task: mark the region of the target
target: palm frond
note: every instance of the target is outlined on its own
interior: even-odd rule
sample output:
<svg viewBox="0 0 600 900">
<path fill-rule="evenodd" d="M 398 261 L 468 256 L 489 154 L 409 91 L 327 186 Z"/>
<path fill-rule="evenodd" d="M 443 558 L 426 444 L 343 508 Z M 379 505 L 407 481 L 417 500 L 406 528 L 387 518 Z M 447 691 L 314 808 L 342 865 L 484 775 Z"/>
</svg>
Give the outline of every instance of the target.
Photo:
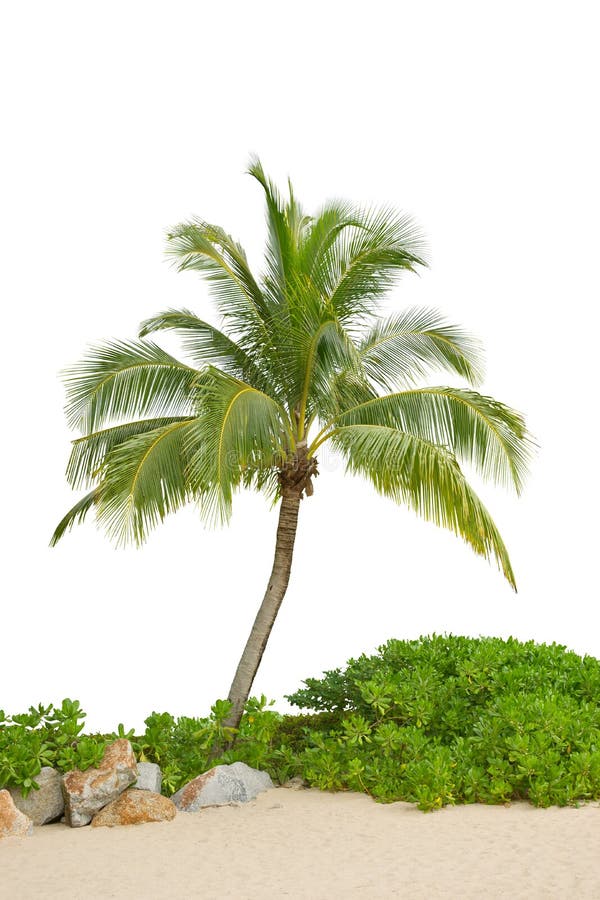
<svg viewBox="0 0 600 900">
<path fill-rule="evenodd" d="M 268 231 L 266 253 L 268 280 L 275 296 L 280 303 L 285 301 L 288 280 L 293 271 L 293 261 L 295 254 L 295 247 L 285 204 L 273 182 L 268 178 L 258 157 L 252 156 L 250 160 L 247 172 L 259 182 L 263 189 L 266 203 L 266 214 Z M 300 217 L 296 214 L 295 221 Z"/>
<path fill-rule="evenodd" d="M 292 449 L 292 425 L 284 409 L 275 400 L 249 385 L 215 370 L 203 391 L 201 413 L 192 427 L 190 436 L 194 449 L 190 456 L 188 473 L 191 487 L 208 491 L 204 507 L 208 519 L 225 521 L 229 517 L 233 492 L 243 480 L 245 472 L 256 472 L 276 468 Z"/>
<path fill-rule="evenodd" d="M 513 486 L 517 492 L 521 491 L 534 445 L 526 430 L 522 415 L 501 403 L 475 392 L 447 387 L 427 387 L 374 398 L 343 411 L 336 420 L 339 425 L 363 424 L 387 425 L 430 442 L 448 447 L 463 461 L 473 466 L 484 478 L 505 486 Z"/>
<path fill-rule="evenodd" d="M 176 225 L 168 235 L 167 255 L 175 257 L 179 271 L 194 270 L 203 274 L 208 282 L 220 313 L 236 335 L 244 335 L 246 340 L 256 345 L 268 338 L 268 310 L 265 298 L 249 267 L 244 250 L 221 228 L 198 219 Z"/>
<path fill-rule="evenodd" d="M 408 215 L 400 215 L 389 209 L 356 210 L 353 215 L 356 225 L 339 231 L 335 239 L 319 257 L 318 265 L 314 269 L 313 280 L 338 319 L 348 325 L 374 315 L 379 301 L 389 290 L 403 271 L 416 271 L 418 266 L 426 265 L 423 255 L 424 243 L 420 230 Z"/>
<path fill-rule="evenodd" d="M 165 417 L 141 420 L 118 425 L 89 434 L 72 441 L 72 448 L 66 471 L 68 483 L 75 489 L 89 486 L 98 480 L 100 470 L 108 454 L 118 445 L 138 435 L 150 432 L 178 422 L 189 421 L 190 417 Z"/>
<path fill-rule="evenodd" d="M 298 262 L 297 257 L 300 246 L 303 241 L 306 232 L 310 226 L 312 218 L 306 215 L 294 192 L 291 180 L 288 177 L 288 200 L 284 208 L 284 213 L 296 264 Z"/>
<path fill-rule="evenodd" d="M 70 509 L 57 526 L 50 540 L 50 546 L 54 547 L 67 531 L 70 531 L 73 525 L 83 522 L 88 512 L 97 504 L 99 493 L 97 487 L 82 498 Z"/>
<path fill-rule="evenodd" d="M 70 425 L 88 433 L 95 431 L 111 421 L 127 420 L 148 416 L 183 415 L 192 414 L 194 407 L 194 387 L 199 377 L 198 371 L 184 364 L 151 342 L 135 342 L 113 341 L 91 347 L 82 360 L 64 372 L 67 398 L 65 410 Z"/>
<path fill-rule="evenodd" d="M 139 545 L 145 541 L 150 531 L 167 516 L 192 499 L 200 497 L 201 491 L 196 484 L 196 492 L 190 489 L 187 473 L 189 454 L 186 439 L 192 433 L 195 419 L 184 419 L 135 435 L 115 446 L 105 457 L 100 475 L 101 483 L 97 507 L 97 520 L 118 545 L 133 542 Z"/>
<path fill-rule="evenodd" d="M 483 377 L 482 351 L 479 342 L 460 328 L 446 322 L 439 312 L 433 309 L 412 307 L 400 313 L 376 323 L 363 338 L 359 346 L 362 362 L 368 377 L 379 387 L 389 391 L 401 386 L 412 384 L 418 379 L 435 370 L 449 371 L 466 379 L 473 385 L 480 383 Z"/>
<path fill-rule="evenodd" d="M 475 553 L 489 559 L 494 559 L 510 584 L 516 590 L 515 579 L 506 548 L 491 517 L 466 480 L 454 456 L 448 449 L 390 427 L 379 425 L 352 425 L 339 427 L 331 439 L 346 457 L 348 471 L 366 476 L 380 493 L 412 508 L 421 517 L 453 532 L 469 544 Z"/>
<path fill-rule="evenodd" d="M 312 335 L 301 330 L 299 339 L 293 339 L 290 334 L 290 342 L 298 348 L 297 356 L 300 366 L 299 370 L 302 378 L 302 389 L 300 397 L 299 410 L 300 421 L 305 422 L 307 416 L 312 418 L 328 405 L 331 394 L 333 378 L 341 371 L 353 372 L 357 370 L 358 356 L 356 348 L 349 336 L 337 320 L 324 318 Z"/>
<path fill-rule="evenodd" d="M 318 415 L 322 426 L 322 430 L 318 437 L 322 437 L 334 426 L 345 410 L 348 410 L 366 403 L 376 398 L 377 394 L 371 385 L 357 367 L 342 369 L 331 377 L 327 394 L 322 397 L 318 411 Z"/>
<path fill-rule="evenodd" d="M 333 243 L 344 229 L 359 226 L 359 222 L 354 217 L 354 208 L 349 202 L 338 200 L 332 200 L 325 204 L 310 221 L 309 226 L 305 231 L 299 249 L 299 256 L 298 263 L 300 271 L 310 278 L 318 274 L 319 267 L 329 251 Z"/>
<path fill-rule="evenodd" d="M 141 322 L 139 337 L 143 337 L 156 331 L 173 330 L 182 336 L 182 348 L 192 359 L 195 365 L 200 366 L 212 365 L 263 390 L 278 391 L 277 386 L 270 383 L 260 366 L 260 359 L 256 360 L 257 353 L 251 354 L 227 335 L 212 325 L 200 319 L 190 311 L 185 309 L 180 310 L 168 309 Z"/>
</svg>

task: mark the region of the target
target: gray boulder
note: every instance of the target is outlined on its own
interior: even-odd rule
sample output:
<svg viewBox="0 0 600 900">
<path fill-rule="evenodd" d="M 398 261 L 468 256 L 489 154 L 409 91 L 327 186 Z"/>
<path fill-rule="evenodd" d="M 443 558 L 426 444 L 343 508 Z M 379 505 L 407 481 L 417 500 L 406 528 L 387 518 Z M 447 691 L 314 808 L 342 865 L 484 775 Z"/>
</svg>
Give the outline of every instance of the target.
<svg viewBox="0 0 600 900">
<path fill-rule="evenodd" d="M 241 762 L 237 762 L 230 765 L 219 765 L 202 774 L 188 783 L 170 798 L 180 811 L 193 812 L 205 807 L 227 805 L 246 802 L 254 798 L 260 793 L 274 787 L 272 780 L 267 773 L 256 770 Z"/>
<path fill-rule="evenodd" d="M 162 776 L 160 768 L 157 764 L 148 762 L 140 762 L 137 764 L 138 774 L 138 779 L 132 787 L 138 790 L 144 790 L 159 794 L 161 793 L 162 780 Z"/>
<path fill-rule="evenodd" d="M 63 776 L 62 787 L 65 804 L 65 822 L 74 828 L 89 824 L 94 815 L 105 806 L 118 798 L 122 792 L 136 780 L 138 776 L 136 760 L 130 743 L 125 739 L 118 739 L 107 747 L 99 767 L 84 771 L 74 770 Z"/>
<path fill-rule="evenodd" d="M 37 826 L 51 822 L 61 817 L 64 811 L 64 802 L 61 784 L 62 779 L 58 771 L 50 767 L 43 767 L 35 780 L 39 785 L 39 790 L 32 790 L 27 797 L 23 797 L 19 788 L 8 788 L 15 806 L 32 820 L 33 824 Z"/>
</svg>

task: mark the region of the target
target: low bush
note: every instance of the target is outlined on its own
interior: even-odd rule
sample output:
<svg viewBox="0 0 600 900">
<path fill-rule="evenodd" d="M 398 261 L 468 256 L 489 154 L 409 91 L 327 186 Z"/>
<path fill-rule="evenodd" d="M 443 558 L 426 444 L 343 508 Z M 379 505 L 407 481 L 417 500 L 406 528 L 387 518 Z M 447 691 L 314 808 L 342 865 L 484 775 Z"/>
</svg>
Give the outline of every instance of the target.
<svg viewBox="0 0 600 900">
<path fill-rule="evenodd" d="M 592 657 L 581 657 L 556 644 L 547 645 L 492 638 L 434 636 L 413 641 L 390 640 L 377 654 L 350 660 L 345 670 L 327 671 L 322 679 L 306 679 L 304 688 L 286 698 L 297 707 L 330 712 L 337 720 L 328 734 L 308 733 L 306 749 L 299 756 L 306 779 L 319 788 L 364 790 L 381 801 L 408 800 L 427 810 L 455 802 L 503 803 L 513 799 L 526 799 L 538 806 L 565 805 L 600 798 L 600 662 Z"/>
<path fill-rule="evenodd" d="M 249 699 L 237 735 L 224 726 L 231 704 L 219 699 L 205 718 L 178 717 L 155 712 L 147 718 L 143 735 L 126 732 L 122 724 L 110 735 L 82 735 L 84 714 L 77 701 L 64 700 L 60 707 L 31 707 L 28 713 L 7 717 L 0 710 L 0 786 L 19 786 L 24 794 L 37 787 L 35 779 L 43 765 L 52 765 L 61 771 L 98 765 L 108 741 L 124 736 L 131 741 L 138 760 L 158 762 L 163 772 L 163 792 L 168 796 L 212 765 L 240 761 L 269 772 L 279 784 L 297 775 L 321 790 L 362 790 L 383 803 L 405 799 L 428 811 L 452 803 L 501 803 L 523 798 L 538 806 L 575 804 L 600 797 L 600 662 L 592 657 L 580 657 L 561 646 L 509 640 L 434 635 L 414 641 L 391 640 L 374 655 L 351 659 L 345 668 L 325 672 L 321 679 L 308 678 L 301 689 L 286 699 L 307 712 L 294 716 L 277 714 L 265 697 Z"/>
<path fill-rule="evenodd" d="M 43 766 L 52 766 L 63 772 L 75 768 L 84 769 L 98 764 L 102 757 L 107 741 L 100 735 L 82 736 L 84 713 L 77 700 L 73 701 L 66 698 L 59 707 L 47 706 L 30 707 L 28 712 L 7 717 L 4 711 L 0 709 L 0 788 L 12 786 L 20 788 L 24 796 L 39 786 L 35 780 Z"/>
</svg>

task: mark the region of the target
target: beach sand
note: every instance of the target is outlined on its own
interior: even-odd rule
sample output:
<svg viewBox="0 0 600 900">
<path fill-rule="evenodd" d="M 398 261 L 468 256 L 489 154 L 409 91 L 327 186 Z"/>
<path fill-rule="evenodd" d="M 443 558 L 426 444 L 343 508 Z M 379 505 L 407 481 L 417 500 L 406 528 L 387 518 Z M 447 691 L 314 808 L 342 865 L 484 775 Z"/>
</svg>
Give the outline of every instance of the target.
<svg viewBox="0 0 600 900">
<path fill-rule="evenodd" d="M 451 898 L 455 900 L 506 898 L 534 900 L 600 898 L 600 807 L 595 803 L 579 809 L 537 809 L 520 802 L 507 807 L 476 805 L 452 807 L 426 815 L 407 803 L 378 804 L 365 795 L 276 788 L 260 795 L 256 800 L 237 806 L 206 809 L 198 813 L 179 813 L 173 822 L 114 828 L 72 828 L 57 823 L 34 829 L 34 836 L 0 840 L 0 897 L 4 900 L 109 900 L 165 900 L 169 898 L 215 900 L 273 900 L 286 897 L 302 900 L 413 898 Z"/>
</svg>

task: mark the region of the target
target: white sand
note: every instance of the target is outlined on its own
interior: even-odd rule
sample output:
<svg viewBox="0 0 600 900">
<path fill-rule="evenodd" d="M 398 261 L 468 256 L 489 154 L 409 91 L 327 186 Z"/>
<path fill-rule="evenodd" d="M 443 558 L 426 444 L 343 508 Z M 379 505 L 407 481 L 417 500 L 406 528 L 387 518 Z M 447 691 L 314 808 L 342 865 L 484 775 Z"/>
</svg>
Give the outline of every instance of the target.
<svg viewBox="0 0 600 900">
<path fill-rule="evenodd" d="M 424 814 L 405 802 L 381 806 L 362 794 L 272 789 L 246 805 L 179 814 L 173 822 L 114 828 L 71 828 L 58 824 L 36 828 L 33 837 L 0 840 L 0 899 L 25 900 L 32 898 L 80 900 L 156 900 L 200 898 L 207 900 L 273 900 L 285 897 L 312 900 L 410 898 L 460 900 L 506 898 L 534 900 L 600 898 L 600 807 L 594 803 L 579 809 L 537 809 L 521 803 L 507 807 L 470 805 Z"/>
</svg>

